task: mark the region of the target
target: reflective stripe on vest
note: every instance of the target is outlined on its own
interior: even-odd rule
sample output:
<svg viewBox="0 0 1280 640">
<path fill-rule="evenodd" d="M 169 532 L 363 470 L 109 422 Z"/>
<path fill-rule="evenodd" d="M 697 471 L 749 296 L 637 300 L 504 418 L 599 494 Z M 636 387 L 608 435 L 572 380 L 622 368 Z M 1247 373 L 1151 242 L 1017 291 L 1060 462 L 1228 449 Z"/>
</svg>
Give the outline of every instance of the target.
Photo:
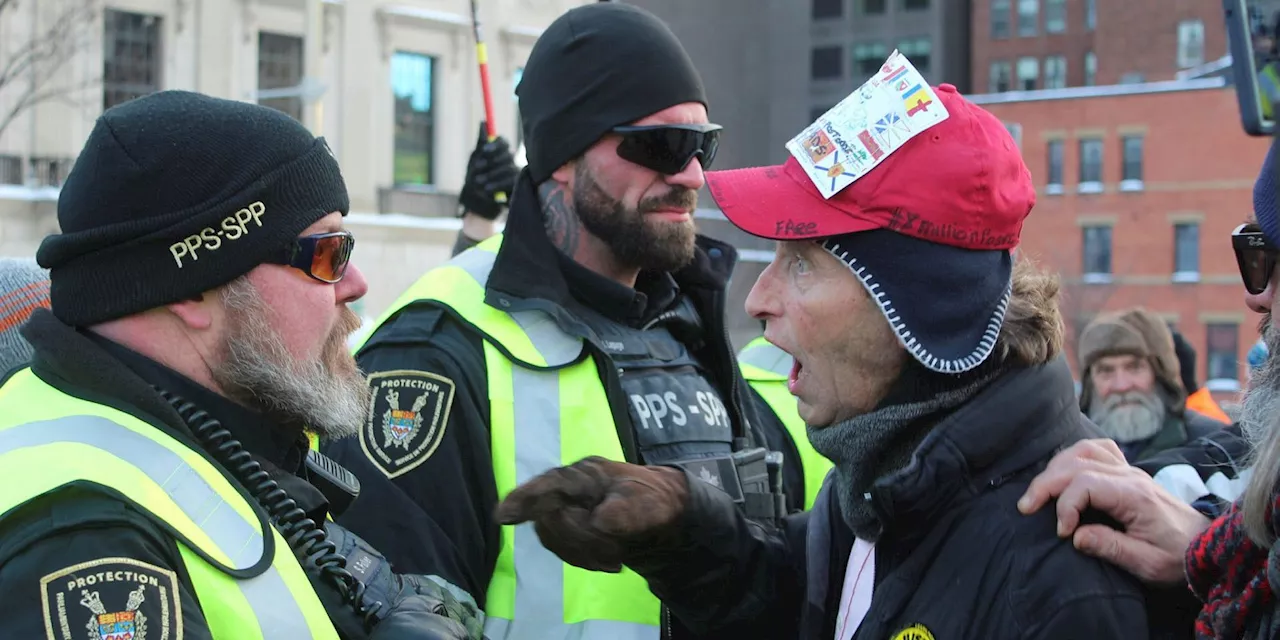
<svg viewBox="0 0 1280 640">
<path fill-rule="evenodd" d="M 285 541 L 273 530 L 275 555 L 271 564 L 264 557 L 264 538 L 253 510 L 211 464 L 161 431 L 125 413 L 64 394 L 41 381 L 28 369 L 15 374 L 0 390 L 0 515 L 71 482 L 86 481 L 113 489 L 186 537 L 177 543 L 212 636 L 217 639 L 338 638 L 309 582 Z M 252 577 L 237 579 L 225 572 L 230 569 Z"/>
<path fill-rule="evenodd" d="M 745 379 L 763 398 L 788 431 L 799 454 L 805 485 L 805 509 L 812 508 L 825 478 L 834 465 L 830 461 L 813 449 L 808 437 L 806 426 L 798 414 L 796 399 L 786 387 L 793 364 L 791 356 L 762 337 L 758 337 L 747 345 L 738 355 L 739 365 Z"/>
<path fill-rule="evenodd" d="M 485 303 L 485 287 L 503 236 L 497 235 L 464 252 L 420 278 L 378 319 L 373 331 L 401 309 L 416 302 L 431 301 L 450 308 L 488 337 L 484 342 L 490 409 L 490 436 L 495 480 L 499 500 L 520 484 L 545 471 L 593 455 L 616 460 L 624 459 L 604 387 L 591 357 L 575 363 L 584 348 L 582 340 L 562 332 L 550 316 L 538 310 L 506 313 Z M 617 574 L 587 571 L 565 563 L 542 546 L 531 524 L 501 527 L 501 548 L 487 592 L 485 635 L 491 640 L 513 639 L 566 640 L 656 640 L 659 636 L 660 605 L 642 578 L 627 568 Z"/>
<path fill-rule="evenodd" d="M 786 381 L 789 377 L 793 364 L 791 356 L 762 337 L 758 337 L 749 343 L 738 355 L 738 360 L 741 365 L 749 365 L 772 375 L 763 376 L 758 372 L 752 372 L 754 377 L 749 379 L 765 379 Z"/>
</svg>

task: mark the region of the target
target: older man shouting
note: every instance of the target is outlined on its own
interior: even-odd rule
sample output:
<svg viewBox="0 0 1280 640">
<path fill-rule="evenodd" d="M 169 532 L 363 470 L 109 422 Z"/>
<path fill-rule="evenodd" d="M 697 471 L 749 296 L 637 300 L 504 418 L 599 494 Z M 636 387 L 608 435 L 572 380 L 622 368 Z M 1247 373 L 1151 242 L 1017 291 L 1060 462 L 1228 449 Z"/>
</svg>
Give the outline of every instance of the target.
<svg viewBox="0 0 1280 640">
<path fill-rule="evenodd" d="M 1077 408 L 1072 378 L 1061 355 L 1063 335 L 1056 280 L 1011 256 L 1035 199 L 1029 173 L 1003 124 L 947 86 L 914 90 L 875 127 L 876 92 L 895 92 L 901 83 L 892 57 L 875 85 L 863 85 L 869 105 L 809 127 L 786 165 L 707 174 L 712 193 L 730 221 L 750 234 L 780 240 L 776 255 L 748 296 L 747 311 L 766 322 L 765 336 L 796 359 L 788 383 L 815 448 L 835 464 L 811 512 L 791 517 L 780 535 L 763 532 L 735 513 L 731 496 L 674 468 L 630 465 L 592 459 L 548 472 L 509 495 L 498 511 L 503 522 L 533 521 L 543 543 L 577 566 L 616 572 L 624 564 L 642 575 L 675 616 L 704 637 L 829 639 L 940 638 L 1146 638 L 1146 618 L 1138 586 L 1114 568 L 1084 556 L 1056 536 L 1053 514 L 1019 519 L 1013 503 L 1056 450 L 1089 435 L 1089 425 Z M 860 132 L 839 130 L 855 118 L 870 125 Z M 916 132 L 904 141 L 889 128 Z"/>
</svg>

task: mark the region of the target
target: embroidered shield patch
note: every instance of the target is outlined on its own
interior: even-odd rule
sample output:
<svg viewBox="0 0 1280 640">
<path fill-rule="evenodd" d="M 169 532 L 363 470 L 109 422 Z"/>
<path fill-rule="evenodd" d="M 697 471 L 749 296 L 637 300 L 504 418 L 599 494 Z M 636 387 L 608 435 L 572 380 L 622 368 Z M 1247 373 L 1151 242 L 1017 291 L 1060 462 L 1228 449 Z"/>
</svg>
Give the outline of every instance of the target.
<svg viewBox="0 0 1280 640">
<path fill-rule="evenodd" d="M 365 454 L 389 479 L 405 474 L 425 462 L 435 451 L 442 439 L 448 420 L 455 389 L 454 383 L 449 379 L 434 373 L 412 370 L 396 370 L 376 373 L 368 377 L 373 396 L 368 419 L 360 432 L 361 445 Z"/>
<path fill-rule="evenodd" d="M 41 580 L 41 593 L 47 638 L 62 640 L 182 640 L 183 633 L 178 581 L 175 572 L 130 558 L 113 557 L 100 559 L 69 566 L 44 576 Z"/>
</svg>

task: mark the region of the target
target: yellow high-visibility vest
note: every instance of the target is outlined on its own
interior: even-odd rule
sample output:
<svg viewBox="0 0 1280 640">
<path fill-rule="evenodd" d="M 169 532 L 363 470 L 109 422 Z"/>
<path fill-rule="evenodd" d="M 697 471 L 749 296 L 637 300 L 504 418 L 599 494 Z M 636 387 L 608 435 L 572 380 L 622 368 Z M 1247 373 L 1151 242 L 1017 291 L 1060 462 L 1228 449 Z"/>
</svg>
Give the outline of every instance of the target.
<svg viewBox="0 0 1280 640">
<path fill-rule="evenodd" d="M 451 309 L 483 335 L 489 401 L 491 453 L 499 501 L 516 487 L 543 472 L 593 455 L 620 461 L 625 460 L 603 384 L 582 340 L 561 331 L 552 318 L 541 311 L 506 312 L 485 303 L 485 286 L 503 238 L 501 234 L 488 239 L 421 277 L 386 310 L 355 347 L 357 354 L 374 331 L 402 309 L 413 304 L 427 303 Z M 658 640 L 662 606 L 639 575 L 626 568 L 616 574 L 589 571 L 567 564 L 542 546 L 530 523 L 502 527 L 498 560 L 487 591 L 485 632 L 488 639 L 591 640 Z"/>
<path fill-rule="evenodd" d="M 814 450 L 808 438 L 806 426 L 797 413 L 797 401 L 786 387 L 793 361 L 791 356 L 766 340 L 762 335 L 746 345 L 738 355 L 740 370 L 747 381 L 763 398 L 788 430 L 800 455 L 805 485 L 805 509 L 811 509 L 826 476 L 833 466 L 830 461 Z"/>
<path fill-rule="evenodd" d="M 146 421 L 120 410 L 69 395 L 44 382 L 28 368 L 14 374 L 0 389 L 0 515 L 71 483 L 93 483 L 108 489 L 177 532 L 177 545 L 212 637 L 218 640 L 288 640 L 309 638 L 335 640 L 339 637 L 311 584 L 285 540 L 218 469 L 201 455 Z"/>
</svg>

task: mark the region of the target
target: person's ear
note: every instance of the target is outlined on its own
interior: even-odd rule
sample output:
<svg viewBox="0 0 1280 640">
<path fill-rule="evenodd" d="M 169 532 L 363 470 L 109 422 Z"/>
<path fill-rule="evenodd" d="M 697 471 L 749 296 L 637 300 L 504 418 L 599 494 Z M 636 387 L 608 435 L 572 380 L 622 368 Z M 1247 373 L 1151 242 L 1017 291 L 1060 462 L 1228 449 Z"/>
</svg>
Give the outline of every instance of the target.
<svg viewBox="0 0 1280 640">
<path fill-rule="evenodd" d="M 573 160 L 566 163 L 554 171 L 551 175 L 551 180 L 572 189 L 573 187 L 573 181 L 577 160 Z"/>
<path fill-rule="evenodd" d="M 207 330 L 213 325 L 215 313 L 213 308 L 215 296 L 204 294 L 185 300 L 169 304 L 165 307 L 186 326 L 194 330 Z"/>
</svg>

